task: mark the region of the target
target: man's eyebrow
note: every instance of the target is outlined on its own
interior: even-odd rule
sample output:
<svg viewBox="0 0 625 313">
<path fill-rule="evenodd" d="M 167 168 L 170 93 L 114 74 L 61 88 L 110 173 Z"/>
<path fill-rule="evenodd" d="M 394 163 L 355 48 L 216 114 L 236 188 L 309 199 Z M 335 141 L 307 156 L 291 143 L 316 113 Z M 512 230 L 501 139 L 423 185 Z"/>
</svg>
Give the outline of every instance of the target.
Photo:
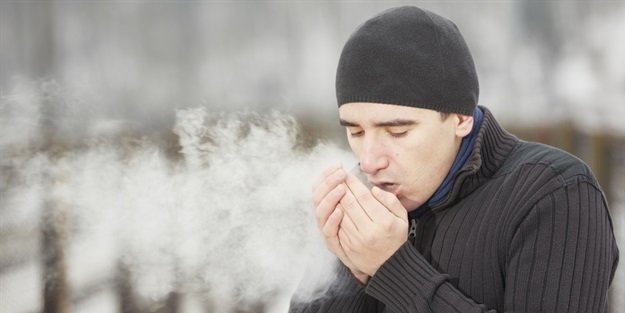
<svg viewBox="0 0 625 313">
<path fill-rule="evenodd" d="M 418 123 L 414 120 L 404 119 L 395 119 L 390 121 L 378 122 L 374 123 L 375 128 L 376 127 L 384 127 L 403 126 L 408 126 L 417 124 Z"/>
<path fill-rule="evenodd" d="M 374 123 L 374 127 L 387 127 L 404 126 L 408 126 L 417 124 L 418 123 L 414 120 L 404 119 L 396 119 L 388 121 L 376 122 Z M 341 126 L 350 127 L 357 127 L 361 126 L 356 123 L 341 119 L 339 120 Z"/>
<path fill-rule="evenodd" d="M 359 125 L 355 123 L 351 122 L 341 119 L 339 119 L 339 122 L 341 126 L 350 127 L 358 127 Z"/>
</svg>

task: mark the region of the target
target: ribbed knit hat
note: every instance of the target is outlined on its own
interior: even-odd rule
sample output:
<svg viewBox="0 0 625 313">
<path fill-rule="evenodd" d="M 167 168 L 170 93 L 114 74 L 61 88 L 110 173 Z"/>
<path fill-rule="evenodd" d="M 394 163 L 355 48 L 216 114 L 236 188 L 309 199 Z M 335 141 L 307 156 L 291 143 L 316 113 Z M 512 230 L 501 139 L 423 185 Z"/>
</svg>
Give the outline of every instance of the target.
<svg viewBox="0 0 625 313">
<path fill-rule="evenodd" d="M 368 20 L 353 33 L 343 48 L 338 65 L 336 80 L 336 90 L 338 105 L 353 102 L 367 102 L 391 104 L 430 109 L 442 112 L 472 115 L 478 100 L 479 88 L 476 71 L 471 54 L 456 25 L 449 20 L 433 13 L 413 6 L 405 6 L 388 10 Z"/>
</svg>

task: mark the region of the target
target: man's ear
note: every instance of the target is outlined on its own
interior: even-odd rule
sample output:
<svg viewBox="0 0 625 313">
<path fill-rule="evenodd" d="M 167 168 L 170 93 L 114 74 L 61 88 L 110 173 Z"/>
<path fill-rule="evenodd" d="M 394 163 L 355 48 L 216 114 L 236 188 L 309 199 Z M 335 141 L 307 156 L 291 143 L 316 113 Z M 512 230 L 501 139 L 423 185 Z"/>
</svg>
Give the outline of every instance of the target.
<svg viewBox="0 0 625 313">
<path fill-rule="evenodd" d="M 456 135 L 459 137 L 464 137 L 471 133 L 471 129 L 472 131 L 474 121 L 473 116 L 456 114 L 457 118 L 456 131 Z"/>
</svg>

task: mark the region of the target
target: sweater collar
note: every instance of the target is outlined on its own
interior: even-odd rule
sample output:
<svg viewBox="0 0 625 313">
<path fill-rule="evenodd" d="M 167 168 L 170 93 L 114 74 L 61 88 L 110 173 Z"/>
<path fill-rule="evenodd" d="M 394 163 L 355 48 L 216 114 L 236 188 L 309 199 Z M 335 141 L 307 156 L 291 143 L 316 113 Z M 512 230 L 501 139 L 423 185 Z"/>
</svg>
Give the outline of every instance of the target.
<svg viewBox="0 0 625 313">
<path fill-rule="evenodd" d="M 444 196 L 435 203 L 431 203 L 431 211 L 440 211 L 462 199 L 480 186 L 487 180 L 495 175 L 506 159 L 509 154 L 519 142 L 517 138 L 502 128 L 488 109 L 480 105 L 479 107 L 483 113 L 482 121 L 471 149 L 472 149 L 470 154 L 459 170 L 455 172 L 450 171 L 451 181 L 451 186 Z M 414 218 L 424 214 L 411 214 L 422 209 L 420 208 L 410 213 L 410 217 Z"/>
</svg>

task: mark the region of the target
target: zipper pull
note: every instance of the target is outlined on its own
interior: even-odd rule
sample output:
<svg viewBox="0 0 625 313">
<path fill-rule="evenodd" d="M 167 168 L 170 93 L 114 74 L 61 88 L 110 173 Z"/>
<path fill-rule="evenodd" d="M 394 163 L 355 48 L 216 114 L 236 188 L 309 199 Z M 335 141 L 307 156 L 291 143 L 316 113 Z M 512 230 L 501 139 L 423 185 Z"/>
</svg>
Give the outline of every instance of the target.
<svg viewBox="0 0 625 313">
<path fill-rule="evenodd" d="M 409 228 L 408 239 L 413 242 L 416 236 L 417 224 L 416 219 L 411 219 L 410 230 Z"/>
</svg>

